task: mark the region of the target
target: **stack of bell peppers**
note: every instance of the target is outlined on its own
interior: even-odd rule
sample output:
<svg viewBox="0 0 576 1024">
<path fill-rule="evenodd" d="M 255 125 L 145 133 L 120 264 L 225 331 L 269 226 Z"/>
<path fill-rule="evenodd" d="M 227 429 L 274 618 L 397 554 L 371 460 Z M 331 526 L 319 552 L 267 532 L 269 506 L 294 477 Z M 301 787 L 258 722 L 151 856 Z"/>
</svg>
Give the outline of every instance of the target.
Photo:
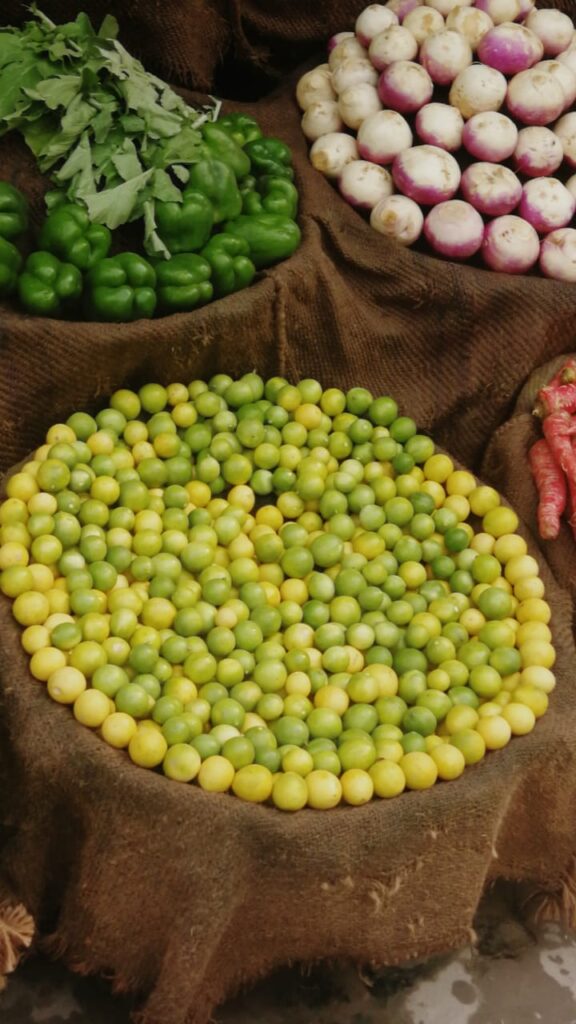
<svg viewBox="0 0 576 1024">
<path fill-rule="evenodd" d="M 247 115 L 231 114 L 202 126 L 204 149 L 200 160 L 192 166 L 180 202 L 156 202 L 156 232 L 168 258 L 147 257 L 133 251 L 111 255 L 112 233 L 105 226 L 91 223 L 85 209 L 62 198 L 53 205 L 38 235 L 38 247 L 24 262 L 13 241 L 26 231 L 28 219 L 26 199 L 12 185 L 0 181 L 0 299 L 16 292 L 21 308 L 33 315 L 58 317 L 79 316 L 95 321 L 124 322 L 192 309 L 251 285 L 257 271 L 289 257 L 299 245 L 301 234 L 295 219 L 298 202 L 290 149 L 280 140 L 264 137 L 256 121 Z"/>
</svg>

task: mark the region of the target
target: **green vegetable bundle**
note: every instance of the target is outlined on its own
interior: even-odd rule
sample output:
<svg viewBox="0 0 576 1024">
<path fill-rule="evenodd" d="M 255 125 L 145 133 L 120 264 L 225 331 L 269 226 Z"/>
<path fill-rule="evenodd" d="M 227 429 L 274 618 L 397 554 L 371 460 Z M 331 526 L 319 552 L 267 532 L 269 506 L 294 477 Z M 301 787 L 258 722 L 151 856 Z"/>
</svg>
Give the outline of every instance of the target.
<svg viewBox="0 0 576 1024">
<path fill-rule="evenodd" d="M 0 253 L 4 276 L 0 284 L 3 298 L 17 288 L 22 307 L 33 315 L 76 315 L 81 308 L 88 319 L 124 321 L 190 309 L 250 285 L 257 271 L 286 258 L 298 247 L 301 235 L 295 220 L 298 202 L 290 149 L 279 139 L 264 138 L 256 121 L 246 114 L 230 114 L 218 119 L 220 103 L 212 99 L 204 106 L 189 106 L 164 83 L 150 74 L 116 41 L 117 22 L 108 16 L 96 33 L 84 13 L 73 22 L 57 27 L 33 6 L 34 19 L 19 29 L 0 31 L 0 135 L 18 128 L 44 172 L 49 172 L 57 189 L 45 196 L 49 213 L 38 239 L 39 250 L 31 256 L 17 285 L 21 259 L 11 243 L 27 226 L 26 200 L 10 184 L 0 182 L 0 237 L 11 246 Z M 150 262 L 135 252 L 109 257 L 113 229 L 142 218 L 144 222 L 143 248 Z M 62 279 L 68 284 L 60 295 Z"/>
</svg>

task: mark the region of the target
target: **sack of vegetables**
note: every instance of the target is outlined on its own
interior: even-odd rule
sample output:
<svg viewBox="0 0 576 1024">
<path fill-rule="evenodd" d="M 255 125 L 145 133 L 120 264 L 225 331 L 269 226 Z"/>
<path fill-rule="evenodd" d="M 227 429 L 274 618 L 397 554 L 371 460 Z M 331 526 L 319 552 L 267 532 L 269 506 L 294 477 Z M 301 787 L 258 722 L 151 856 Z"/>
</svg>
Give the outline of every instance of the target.
<svg viewBox="0 0 576 1024">
<path fill-rule="evenodd" d="M 105 971 L 120 987 L 146 996 L 140 1019 L 150 1024 L 204 1024 L 232 989 L 287 961 L 337 956 L 388 963 L 429 955 L 466 941 L 484 884 L 502 875 L 548 888 L 570 884 L 575 786 L 573 648 L 567 604 L 543 560 L 497 492 L 454 464 L 392 399 L 361 388 L 324 388 L 317 380 L 219 373 L 209 378 L 118 389 L 95 416 L 79 409 L 49 428 L 44 443 L 8 477 L 0 507 L 0 630 L 4 655 L 0 675 L 3 712 L 1 815 L 12 826 L 1 859 L 12 888 L 36 919 L 51 949 L 83 971 Z"/>
</svg>

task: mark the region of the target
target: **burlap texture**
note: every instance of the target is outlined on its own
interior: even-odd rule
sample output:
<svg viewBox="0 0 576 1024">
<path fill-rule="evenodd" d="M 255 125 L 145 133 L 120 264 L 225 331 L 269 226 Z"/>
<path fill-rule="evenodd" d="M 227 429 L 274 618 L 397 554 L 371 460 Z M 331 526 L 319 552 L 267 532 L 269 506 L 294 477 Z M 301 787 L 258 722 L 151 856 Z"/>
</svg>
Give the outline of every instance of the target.
<svg viewBox="0 0 576 1024">
<path fill-rule="evenodd" d="M 52 950 L 78 970 L 105 972 L 119 987 L 143 994 L 145 1024 L 206 1024 L 214 1007 L 235 989 L 281 963 L 340 957 L 391 964 L 456 948 L 470 938 L 474 913 L 485 886 L 498 877 L 528 881 L 554 896 L 570 892 L 576 818 L 576 697 L 573 686 L 575 653 L 571 627 L 573 542 L 567 532 L 544 552 L 527 536 L 540 561 L 553 608 L 558 680 L 549 711 L 533 734 L 492 755 L 458 781 L 363 808 L 286 815 L 225 796 L 211 796 L 138 769 L 76 723 L 67 709 L 54 705 L 28 673 L 7 601 L 0 602 L 0 693 L 0 822 L 4 837 L 1 862 L 10 887 L 34 915 Z M 41 441 L 47 426 L 78 408 L 96 408 L 115 387 L 148 379 L 186 381 L 219 370 L 317 376 L 326 386 L 360 384 L 395 395 L 404 409 L 471 468 L 480 469 L 509 495 L 529 526 L 533 525 L 534 493 L 524 456 L 533 421 L 513 404 L 533 368 L 575 347 L 575 289 L 534 277 L 512 278 L 446 263 L 386 243 L 310 168 L 289 81 L 281 91 L 251 108 L 266 131 L 283 136 L 294 149 L 301 200 L 302 247 L 291 260 L 265 273 L 255 287 L 191 314 L 131 325 L 109 326 L 34 320 L 4 308 L 0 314 L 0 404 L 2 468 L 8 467 Z M 41 183 L 13 140 L 4 140 L 0 154 L 2 171 L 40 199 Z"/>
</svg>

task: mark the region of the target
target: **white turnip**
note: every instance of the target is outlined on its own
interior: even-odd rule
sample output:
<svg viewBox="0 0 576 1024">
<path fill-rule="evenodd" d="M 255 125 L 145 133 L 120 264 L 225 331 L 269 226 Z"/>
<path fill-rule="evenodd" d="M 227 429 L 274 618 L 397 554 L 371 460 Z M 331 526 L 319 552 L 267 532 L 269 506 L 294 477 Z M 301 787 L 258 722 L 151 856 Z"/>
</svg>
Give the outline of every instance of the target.
<svg viewBox="0 0 576 1024">
<path fill-rule="evenodd" d="M 468 152 L 479 160 L 498 163 L 509 158 L 515 150 L 518 137 L 518 129 L 512 120 L 501 113 L 490 111 L 474 115 L 466 122 L 463 132 L 463 143 Z"/>
<path fill-rule="evenodd" d="M 439 254 L 454 259 L 467 259 L 474 255 L 481 247 L 484 233 L 484 223 L 480 215 L 471 204 L 460 200 L 451 200 L 437 205 L 429 212 L 424 221 L 424 234 L 431 247 Z"/>
<path fill-rule="evenodd" d="M 417 134 L 421 142 L 441 148 L 453 153 L 461 147 L 464 124 L 462 116 L 456 108 L 443 103 L 430 103 L 421 108 L 418 112 L 415 119 L 415 126 Z"/>
<path fill-rule="evenodd" d="M 498 111 L 506 98 L 507 82 L 502 73 L 481 64 L 473 64 L 458 75 L 452 84 L 449 96 L 449 103 L 459 109 L 465 120 L 477 113 L 488 111 Z"/>
<path fill-rule="evenodd" d="M 475 0 L 475 6 L 481 10 L 485 11 L 491 18 L 494 24 L 497 25 L 506 22 L 514 22 L 520 13 L 520 0 Z"/>
<path fill-rule="evenodd" d="M 467 39 L 471 47 L 475 51 L 484 35 L 493 27 L 493 22 L 489 15 L 475 7 L 459 7 L 454 8 L 446 19 L 446 28 L 460 32 Z"/>
<path fill-rule="evenodd" d="M 355 85 L 363 83 L 367 83 L 375 86 L 378 81 L 378 73 L 367 58 L 349 58 L 341 63 L 332 73 L 332 85 L 338 95 Z"/>
<path fill-rule="evenodd" d="M 407 122 L 401 114 L 392 110 L 383 110 L 372 115 L 363 122 L 358 132 L 357 143 L 360 155 L 364 160 L 379 164 L 390 164 L 400 152 L 411 147 L 413 139 L 412 132 Z"/>
<path fill-rule="evenodd" d="M 566 187 L 571 193 L 576 200 L 576 175 L 572 175 L 565 183 Z"/>
<path fill-rule="evenodd" d="M 419 45 L 429 36 L 444 29 L 445 25 L 444 19 L 440 13 L 434 9 L 428 6 L 421 6 L 416 8 L 407 15 L 403 22 L 403 27 L 411 32 L 416 41 Z"/>
<path fill-rule="evenodd" d="M 483 63 L 496 69 L 507 75 L 511 75 L 530 68 L 540 60 L 544 51 L 543 45 L 540 38 L 523 25 L 512 22 L 506 22 L 498 25 L 491 29 L 481 40 L 478 46 L 478 56 Z"/>
<path fill-rule="evenodd" d="M 313 144 L 310 151 L 310 159 L 313 166 L 328 178 L 338 178 L 346 164 L 359 158 L 356 142 L 351 136 L 341 132 L 333 132 L 325 135 L 316 140 Z"/>
<path fill-rule="evenodd" d="M 534 66 L 534 70 L 549 75 L 559 83 L 564 93 L 565 100 L 564 109 L 571 107 L 576 97 L 576 75 L 575 71 L 565 64 L 557 60 L 541 61 Z"/>
<path fill-rule="evenodd" d="M 331 82 L 331 73 L 326 63 L 302 75 L 297 85 L 296 92 L 296 99 L 301 109 L 305 111 L 314 103 L 321 101 L 333 101 L 337 98 Z"/>
<path fill-rule="evenodd" d="M 571 112 L 560 118 L 554 125 L 552 130 L 559 140 L 562 146 L 565 160 L 568 165 L 573 168 L 576 167 L 576 112 Z"/>
<path fill-rule="evenodd" d="M 529 13 L 534 9 L 535 5 L 535 0 L 520 0 L 520 9 L 518 14 L 515 20 L 519 22 L 524 22 Z"/>
<path fill-rule="evenodd" d="M 393 195 L 380 201 L 371 213 L 370 224 L 373 229 L 405 246 L 410 246 L 421 236 L 424 220 L 423 214 L 417 203 L 403 195 Z"/>
<path fill-rule="evenodd" d="M 355 32 L 358 39 L 363 46 L 368 47 L 373 38 L 389 27 L 398 23 L 398 18 L 396 14 L 386 6 L 379 4 L 371 4 L 364 9 L 356 19 L 355 28 Z"/>
<path fill-rule="evenodd" d="M 329 52 L 328 61 L 330 70 L 334 71 L 339 65 L 348 60 L 356 60 L 362 58 L 366 59 L 368 54 L 367 50 L 353 34 L 340 42 Z"/>
<path fill-rule="evenodd" d="M 330 54 L 335 47 L 345 40 L 351 38 L 355 38 L 355 33 L 350 31 L 344 31 L 335 34 L 329 38 L 328 42 L 327 47 L 328 54 Z"/>
<path fill-rule="evenodd" d="M 344 125 L 340 114 L 338 104 L 331 100 L 324 100 L 312 104 L 305 110 L 301 122 L 302 131 L 307 139 L 312 142 L 324 135 L 333 132 L 339 132 Z"/>
<path fill-rule="evenodd" d="M 573 44 L 557 56 L 556 60 L 563 65 L 567 67 L 576 75 L 576 47 Z"/>
<path fill-rule="evenodd" d="M 386 7 L 395 13 L 402 24 L 403 22 L 407 14 L 408 14 L 423 3 L 423 0 L 388 0 Z"/>
<path fill-rule="evenodd" d="M 394 25 L 380 33 L 371 41 L 369 49 L 369 57 L 374 67 L 380 71 L 395 61 L 402 60 L 410 61 L 417 55 L 418 45 L 412 33 L 402 26 Z"/>
<path fill-rule="evenodd" d="M 399 191 L 420 204 L 431 206 L 452 198 L 459 187 L 461 175 L 458 163 L 450 154 L 438 147 L 423 145 L 406 150 L 397 156 L 392 167 L 393 180 Z"/>
<path fill-rule="evenodd" d="M 386 169 L 369 162 L 361 160 L 354 160 L 344 167 L 339 180 L 339 190 L 348 203 L 358 208 L 370 211 L 383 199 L 391 195 L 394 189 L 391 175 Z"/>
<path fill-rule="evenodd" d="M 428 0 L 429 5 L 434 8 L 446 18 L 456 7 L 471 7 L 475 0 Z"/>
<path fill-rule="evenodd" d="M 571 193 L 557 178 L 549 177 L 540 177 L 529 181 L 524 185 L 518 213 L 540 233 L 546 233 L 567 226 L 573 216 L 576 203 Z"/>
<path fill-rule="evenodd" d="M 539 238 L 534 228 L 522 218 L 515 216 L 501 216 L 490 222 L 486 227 L 481 252 L 485 263 L 493 270 L 510 274 L 525 273 L 537 262 L 540 249 Z"/>
<path fill-rule="evenodd" d="M 572 228 L 563 228 L 554 231 L 544 238 L 541 245 L 539 266 L 545 277 L 572 283 L 576 283 L 576 230 Z"/>
<path fill-rule="evenodd" d="M 569 47 L 574 36 L 574 25 L 570 17 L 558 10 L 548 8 L 546 9 L 536 9 L 530 12 L 526 18 L 525 25 L 542 40 L 545 55 L 555 57 Z"/>
<path fill-rule="evenodd" d="M 563 157 L 563 150 L 561 142 L 550 128 L 534 126 L 521 129 L 519 133 L 516 147 L 513 158 L 514 165 L 519 172 L 530 178 L 552 175 L 562 163 Z"/>
<path fill-rule="evenodd" d="M 486 162 L 480 162 L 471 165 L 463 171 L 461 182 L 461 190 L 464 197 L 471 204 L 482 214 L 495 217 L 511 213 L 517 207 L 522 195 L 522 186 L 515 173 L 505 166 Z"/>
<path fill-rule="evenodd" d="M 456 77 L 462 71 L 472 63 L 472 49 L 467 39 L 458 32 L 446 29 L 426 38 L 421 46 L 419 58 L 422 65 L 428 72 L 433 82 L 439 85 L 449 85 Z"/>
<path fill-rule="evenodd" d="M 343 122 L 352 129 L 357 130 L 367 117 L 380 110 L 382 106 L 376 88 L 368 83 L 359 83 L 342 92 L 338 101 L 338 109 Z"/>
<path fill-rule="evenodd" d="M 379 97 L 384 105 L 402 113 L 414 113 L 431 99 L 433 92 L 433 83 L 427 71 L 418 64 L 407 61 L 399 61 L 390 65 L 382 72 L 378 84 Z"/>
<path fill-rule="evenodd" d="M 556 119 L 563 112 L 565 99 L 564 92 L 558 81 L 549 74 L 532 68 L 515 75 L 508 84 L 507 97 L 507 105 L 510 112 L 521 124 L 541 126 L 548 124 Z"/>
</svg>

